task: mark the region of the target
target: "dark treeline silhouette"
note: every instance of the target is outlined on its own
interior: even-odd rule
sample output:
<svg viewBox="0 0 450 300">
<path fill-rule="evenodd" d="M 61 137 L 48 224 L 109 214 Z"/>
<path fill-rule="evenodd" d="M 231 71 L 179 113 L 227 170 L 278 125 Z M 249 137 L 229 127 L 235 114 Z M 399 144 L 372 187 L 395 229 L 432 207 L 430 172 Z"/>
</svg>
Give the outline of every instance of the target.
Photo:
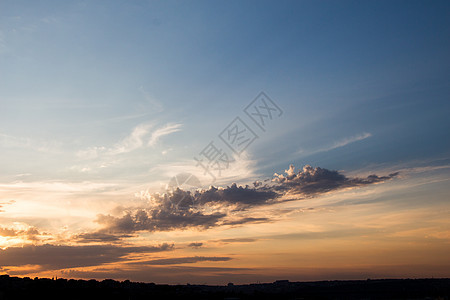
<svg viewBox="0 0 450 300">
<path fill-rule="evenodd" d="M 207 300 L 226 299 L 326 299 L 450 299 L 450 279 L 390 279 L 347 281 L 293 282 L 282 280 L 271 283 L 240 285 L 229 284 L 225 286 L 193 285 L 162 285 L 151 283 L 142 283 L 126 281 L 118 281 L 107 279 L 102 281 L 92 280 L 86 280 L 37 278 L 32 279 L 27 277 L 23 278 L 0 275 L 0 299 L 129 299 L 203 299 Z"/>
</svg>

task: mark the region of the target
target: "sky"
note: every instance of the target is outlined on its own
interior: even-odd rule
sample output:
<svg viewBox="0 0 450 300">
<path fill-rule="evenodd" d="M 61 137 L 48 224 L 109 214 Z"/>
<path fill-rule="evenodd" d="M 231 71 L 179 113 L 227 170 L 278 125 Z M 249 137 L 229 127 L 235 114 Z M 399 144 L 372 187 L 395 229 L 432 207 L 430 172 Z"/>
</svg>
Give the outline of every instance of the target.
<svg viewBox="0 0 450 300">
<path fill-rule="evenodd" d="M 450 265 L 450 117 L 450 2 L 444 1 L 28 1 L 0 1 L 0 273 L 18 276 L 111 279 L 174 284 L 199 283 L 213 284 L 269 282 L 282 279 L 294 281 L 348 279 L 450 277 Z"/>
</svg>

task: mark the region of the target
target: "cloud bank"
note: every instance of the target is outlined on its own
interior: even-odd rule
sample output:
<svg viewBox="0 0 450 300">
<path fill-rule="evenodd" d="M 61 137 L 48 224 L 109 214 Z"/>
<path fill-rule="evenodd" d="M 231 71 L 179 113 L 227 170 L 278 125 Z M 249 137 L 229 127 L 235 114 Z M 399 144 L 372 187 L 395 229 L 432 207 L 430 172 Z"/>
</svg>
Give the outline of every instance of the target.
<svg viewBox="0 0 450 300">
<path fill-rule="evenodd" d="M 380 177 L 374 174 L 364 178 L 349 178 L 337 171 L 333 171 L 323 168 L 318 167 L 314 168 L 308 165 L 304 166 L 297 174 L 293 165 L 290 165 L 289 169 L 285 171 L 285 175 L 275 173 L 272 181 L 278 184 L 273 187 L 276 191 L 299 194 L 305 196 L 319 195 L 327 192 L 344 188 L 361 186 L 378 183 L 391 179 L 398 175 L 399 172 Z"/>
<path fill-rule="evenodd" d="M 37 246 L 30 245 L 22 247 L 10 247 L 4 250 L 0 250 L 0 266 L 13 266 L 38 265 L 47 270 L 91 266 L 120 261 L 126 256 L 133 253 L 152 253 L 173 250 L 174 245 L 165 243 L 157 246 L 137 247 L 122 247 L 110 245 L 65 246 L 50 245 L 48 244 Z"/>
<path fill-rule="evenodd" d="M 304 166 L 298 173 L 291 164 L 284 174 L 275 174 L 270 184 L 255 183 L 253 187 L 247 186 L 240 186 L 235 183 L 226 187 L 211 187 L 205 190 L 198 190 L 194 192 L 185 191 L 178 188 L 165 194 L 155 194 L 145 198 L 143 204 L 139 207 L 127 208 L 123 209 L 122 215 L 99 215 L 96 221 L 103 227 L 97 232 L 79 235 L 78 238 L 85 241 L 110 242 L 135 233 L 144 231 L 149 232 L 180 230 L 191 228 L 202 230 L 220 226 L 237 226 L 252 223 L 265 223 L 274 221 L 269 217 L 242 215 L 242 212 L 251 212 L 252 208 L 264 205 L 273 205 L 285 201 L 282 197 L 295 195 L 299 199 L 317 197 L 325 193 L 346 188 L 352 188 L 384 182 L 395 177 L 399 173 L 393 173 L 386 176 L 371 175 L 363 178 L 356 177 L 350 178 L 339 172 L 318 167 L 314 168 L 308 165 Z"/>
</svg>

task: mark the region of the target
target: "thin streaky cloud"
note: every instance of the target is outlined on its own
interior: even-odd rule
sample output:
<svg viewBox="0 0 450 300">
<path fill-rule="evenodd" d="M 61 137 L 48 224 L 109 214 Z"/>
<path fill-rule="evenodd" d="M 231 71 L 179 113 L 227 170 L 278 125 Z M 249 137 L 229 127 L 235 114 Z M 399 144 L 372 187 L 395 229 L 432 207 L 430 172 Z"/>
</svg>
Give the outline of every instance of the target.
<svg viewBox="0 0 450 300">
<path fill-rule="evenodd" d="M 372 136 L 372 134 L 370 133 L 363 133 L 357 135 L 342 139 L 343 140 L 338 141 L 332 146 L 328 148 L 325 148 L 324 151 L 326 151 L 334 149 L 345 146 L 351 143 L 362 140 L 366 139 Z"/>
<path fill-rule="evenodd" d="M 49 140 L 49 141 L 34 139 L 27 137 L 18 137 L 6 134 L 0 132 L 0 146 L 8 148 L 15 148 L 30 149 L 34 151 L 46 153 L 57 154 L 61 154 L 61 143 L 54 141 Z"/>
<path fill-rule="evenodd" d="M 228 157 L 231 161 L 228 168 L 222 170 L 221 175 L 214 183 L 216 185 L 221 185 L 225 186 L 228 184 L 235 182 L 242 182 L 251 183 L 264 175 L 258 172 L 257 160 L 251 157 L 245 150 L 240 156 L 236 155 Z M 149 172 L 157 175 L 165 179 L 158 182 L 163 186 L 174 176 L 180 173 L 188 173 L 192 174 L 200 180 L 204 188 L 208 188 L 212 178 L 209 174 L 205 173 L 203 169 L 198 166 L 192 158 L 188 158 L 171 162 L 166 162 L 159 164 L 157 164 L 150 169 Z"/>
<path fill-rule="evenodd" d="M 58 181 L 42 181 L 26 182 L 18 180 L 11 183 L 0 183 L 0 191 L 5 192 L 10 191 L 14 191 L 53 192 L 84 192 L 103 191 L 111 189 L 117 188 L 117 185 L 112 183 L 106 183 L 87 181 L 80 182 Z"/>
<path fill-rule="evenodd" d="M 210 256 L 206 257 L 202 256 L 196 256 L 192 257 L 181 257 L 171 258 L 159 259 L 144 261 L 132 262 L 128 264 L 150 265 L 172 265 L 187 264 L 191 264 L 201 262 L 223 262 L 231 260 L 233 258 L 227 257 L 222 257 Z"/>
<path fill-rule="evenodd" d="M 152 125 L 150 124 L 142 123 L 135 127 L 129 136 L 124 139 L 116 145 L 113 149 L 109 151 L 111 155 L 112 154 L 117 154 L 130 152 L 134 150 L 143 146 L 143 141 L 144 137 L 148 134 Z"/>
<path fill-rule="evenodd" d="M 143 86 L 142 85 L 139 89 L 139 90 L 142 94 L 144 97 L 144 98 L 149 105 L 151 105 L 152 111 L 154 113 L 162 112 L 164 110 L 162 104 L 153 97 L 145 90 Z"/>
<path fill-rule="evenodd" d="M 335 142 L 331 145 L 326 147 L 313 150 L 309 151 L 301 149 L 297 152 L 302 156 L 306 156 L 318 153 L 325 152 L 339 148 L 343 147 L 352 143 L 366 139 L 372 136 L 372 134 L 370 133 L 364 133 L 360 134 L 349 137 L 339 140 Z"/>
<path fill-rule="evenodd" d="M 103 154 L 114 155 L 128 153 L 142 147 L 149 146 L 154 146 L 159 140 L 162 137 L 181 130 L 182 124 L 178 123 L 169 123 L 151 132 L 153 124 L 147 123 L 141 123 L 132 129 L 131 133 L 126 137 L 111 147 L 100 146 L 88 147 L 87 149 L 78 151 L 76 155 L 78 158 L 87 159 L 91 159 L 96 158 Z M 146 145 L 144 141 L 148 138 L 150 139 Z"/>
<path fill-rule="evenodd" d="M 99 123 L 108 122 L 119 122 L 131 120 L 141 118 L 149 114 L 147 113 L 137 113 L 139 114 L 134 114 L 118 116 L 105 119 L 98 121 Z"/>
<path fill-rule="evenodd" d="M 133 247 L 108 245 L 92 245 L 74 246 L 52 245 L 48 244 L 40 245 L 29 245 L 22 247 L 9 247 L 0 251 L 0 263 L 4 266 L 19 266 L 27 264 L 32 264 L 37 265 L 46 270 L 80 267 L 93 266 L 125 260 L 126 255 L 140 253 L 151 253 L 171 251 L 175 248 L 173 244 L 162 243 L 164 244 L 149 246 L 137 246 Z"/>
<path fill-rule="evenodd" d="M 181 130 L 182 124 L 176 123 L 170 123 L 158 129 L 157 129 L 152 133 L 148 143 L 149 146 L 153 146 L 157 143 L 160 138 L 166 135 L 168 135 L 172 133 L 177 132 Z"/>
<path fill-rule="evenodd" d="M 13 176 L 16 178 L 19 177 L 27 177 L 33 175 L 30 173 L 21 173 Z"/>
</svg>

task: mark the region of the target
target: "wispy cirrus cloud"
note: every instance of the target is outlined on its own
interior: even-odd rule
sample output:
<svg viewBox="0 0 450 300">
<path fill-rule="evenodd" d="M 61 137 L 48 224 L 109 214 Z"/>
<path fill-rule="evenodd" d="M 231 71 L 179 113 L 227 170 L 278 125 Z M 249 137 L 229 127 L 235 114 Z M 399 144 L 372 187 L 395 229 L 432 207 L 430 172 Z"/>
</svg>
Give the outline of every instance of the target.
<svg viewBox="0 0 450 300">
<path fill-rule="evenodd" d="M 372 134 L 370 133 L 365 133 L 367 132 L 359 134 L 353 136 L 347 137 L 334 142 L 334 143 L 329 145 L 325 147 L 309 150 L 300 149 L 298 152 L 301 156 L 306 156 L 318 153 L 325 152 L 339 148 L 343 147 L 352 143 L 359 141 L 364 140 L 372 136 Z"/>
<path fill-rule="evenodd" d="M 143 106 L 142 108 L 148 109 L 148 107 L 146 106 L 150 106 L 150 111 L 154 112 L 152 113 L 157 113 L 163 111 L 163 105 L 157 100 L 148 93 L 146 89 L 142 86 L 138 88 L 140 89 L 139 90 L 143 96 L 146 102 L 145 105 L 141 105 Z"/>
<path fill-rule="evenodd" d="M 61 153 L 61 146 L 62 144 L 56 141 L 48 141 L 36 139 L 31 138 L 27 137 L 14 136 L 0 132 L 0 145 L 4 147 L 11 148 L 21 148 L 30 149 L 39 152 L 57 154 Z"/>
<path fill-rule="evenodd" d="M 164 136 L 177 132 L 181 130 L 182 124 L 178 123 L 169 123 L 155 129 L 152 123 L 141 123 L 132 129 L 129 135 L 124 138 L 111 147 L 103 146 L 93 146 L 77 152 L 77 156 L 82 159 L 94 159 L 103 156 L 115 156 L 115 155 L 128 153 L 140 148 L 150 146 L 155 146 L 160 139 Z"/>
<path fill-rule="evenodd" d="M 258 241 L 258 239 L 252 238 L 224 238 L 226 239 L 214 240 L 210 241 L 213 242 L 217 242 L 225 244 L 232 243 L 250 243 Z"/>
<path fill-rule="evenodd" d="M 326 151 L 334 149 L 345 146 L 352 143 L 366 139 L 372 136 L 372 134 L 370 133 L 363 133 L 361 134 L 360 134 L 345 138 L 340 140 L 336 142 L 331 146 L 327 148 L 326 148 L 322 151 Z"/>
<path fill-rule="evenodd" d="M 0 212 L 1 212 L 5 211 L 2 209 L 5 205 L 9 205 L 14 203 L 16 201 L 14 200 L 6 200 L 8 201 L 4 201 L 0 202 Z M 0 190 L 1 192 L 1 188 Z"/>
<path fill-rule="evenodd" d="M 161 137 L 168 135 L 172 133 L 177 132 L 181 130 L 182 124 L 174 123 L 169 123 L 164 126 L 157 129 L 153 132 L 151 134 L 150 138 L 148 142 L 148 146 L 154 146 L 158 141 Z"/>
<path fill-rule="evenodd" d="M 75 182 L 53 181 L 39 181 L 29 182 L 19 181 L 15 181 L 11 183 L 0 183 L 0 192 L 19 191 L 45 192 L 78 193 L 83 193 L 99 191 L 105 191 L 117 188 L 117 185 L 112 183 L 106 183 L 90 182 L 86 181 L 82 182 Z"/>
<path fill-rule="evenodd" d="M 118 143 L 111 149 L 108 150 L 107 153 L 112 155 L 130 152 L 138 148 L 142 147 L 144 143 L 143 140 L 146 135 L 150 132 L 151 124 L 142 123 L 144 124 L 140 124 L 133 129 L 129 136 L 124 139 Z"/>
<path fill-rule="evenodd" d="M 264 176 L 258 170 L 258 161 L 252 157 L 245 151 L 238 155 L 234 155 L 228 158 L 230 162 L 228 168 L 222 169 L 219 177 L 216 177 L 214 182 L 211 182 L 215 179 L 199 165 L 198 162 L 191 158 L 182 159 L 172 162 L 166 162 L 152 166 L 149 172 L 159 178 L 165 178 L 158 183 L 162 186 L 166 185 L 170 179 L 182 173 L 186 173 L 191 174 L 197 178 L 200 182 L 201 187 L 207 188 L 212 184 L 219 186 L 225 186 L 230 183 L 235 182 L 241 182 L 250 183 Z M 141 191 L 141 193 L 148 193 L 148 189 L 147 191 Z"/>
</svg>

